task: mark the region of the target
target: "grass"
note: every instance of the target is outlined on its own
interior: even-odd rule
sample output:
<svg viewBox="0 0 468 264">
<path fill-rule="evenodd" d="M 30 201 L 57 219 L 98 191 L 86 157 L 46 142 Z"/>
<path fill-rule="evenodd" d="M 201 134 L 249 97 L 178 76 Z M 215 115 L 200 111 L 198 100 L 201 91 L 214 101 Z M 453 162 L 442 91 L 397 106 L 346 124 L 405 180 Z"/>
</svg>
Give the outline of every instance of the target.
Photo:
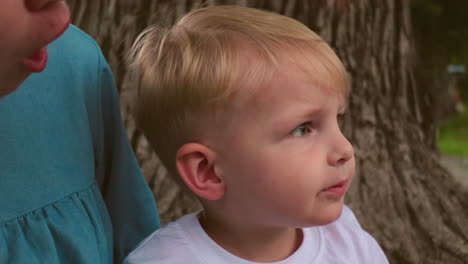
<svg viewBox="0 0 468 264">
<path fill-rule="evenodd" d="M 468 112 L 467 106 L 464 112 L 464 113 L 453 118 L 444 123 L 440 128 L 440 132 L 439 137 L 438 144 L 440 151 L 444 154 L 454 155 L 468 157 Z M 468 104 L 464 105 L 468 106 Z"/>
</svg>

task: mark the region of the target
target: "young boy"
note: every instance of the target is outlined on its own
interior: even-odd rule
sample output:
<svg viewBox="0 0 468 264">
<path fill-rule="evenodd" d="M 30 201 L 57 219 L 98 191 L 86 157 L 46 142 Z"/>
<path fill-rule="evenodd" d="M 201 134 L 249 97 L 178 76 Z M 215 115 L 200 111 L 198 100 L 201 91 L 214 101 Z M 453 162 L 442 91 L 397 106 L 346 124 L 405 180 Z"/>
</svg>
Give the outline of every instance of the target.
<svg viewBox="0 0 468 264">
<path fill-rule="evenodd" d="M 388 263 L 382 251 L 374 239 L 362 229 L 350 209 L 343 206 L 343 201 L 354 174 L 355 166 L 353 147 L 341 133 L 338 122 L 344 111 L 349 88 L 349 81 L 344 67 L 333 51 L 319 36 L 298 21 L 276 14 L 244 7 L 218 6 L 200 9 L 187 14 L 171 29 L 165 30 L 154 27 L 143 32 L 134 46 L 131 58 L 141 80 L 137 113 L 139 124 L 166 167 L 199 198 L 204 208 L 202 212 L 187 215 L 154 233 L 140 244 L 127 259 L 127 263 L 215 264 L 230 263 Z"/>
</svg>

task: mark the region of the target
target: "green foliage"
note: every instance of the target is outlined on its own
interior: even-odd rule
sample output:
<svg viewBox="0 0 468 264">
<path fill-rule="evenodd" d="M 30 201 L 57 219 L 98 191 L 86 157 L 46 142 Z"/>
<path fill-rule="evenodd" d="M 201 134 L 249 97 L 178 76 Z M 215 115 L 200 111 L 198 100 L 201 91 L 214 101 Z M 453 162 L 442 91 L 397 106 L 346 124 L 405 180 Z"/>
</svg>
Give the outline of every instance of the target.
<svg viewBox="0 0 468 264">
<path fill-rule="evenodd" d="M 411 0 L 412 19 L 416 33 L 420 35 L 424 40 L 424 45 L 428 45 L 432 47 L 445 48 L 448 54 L 449 63 L 468 63 L 468 19 L 466 19 L 466 11 L 468 8 L 468 1 L 464 0 Z"/>
<path fill-rule="evenodd" d="M 468 112 L 466 109 L 463 114 L 456 117 L 444 123 L 440 128 L 440 132 L 439 139 L 438 143 L 440 151 L 445 154 L 457 155 L 462 156 L 468 157 Z"/>
</svg>

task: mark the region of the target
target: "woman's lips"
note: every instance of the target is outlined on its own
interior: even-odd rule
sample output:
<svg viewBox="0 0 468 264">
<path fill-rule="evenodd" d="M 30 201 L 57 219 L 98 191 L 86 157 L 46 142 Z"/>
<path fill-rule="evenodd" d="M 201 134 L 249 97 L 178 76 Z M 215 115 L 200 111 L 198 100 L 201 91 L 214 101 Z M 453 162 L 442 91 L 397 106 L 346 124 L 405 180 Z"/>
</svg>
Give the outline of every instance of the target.
<svg viewBox="0 0 468 264">
<path fill-rule="evenodd" d="M 66 31 L 70 24 L 70 12 L 67 5 L 65 1 L 61 0 L 55 1 L 47 1 L 48 3 L 38 1 L 36 5 L 39 6 L 32 6 L 32 8 L 40 8 L 44 11 L 41 11 L 44 18 L 49 18 L 53 15 L 55 17 L 54 21 L 58 23 L 56 29 L 58 29 L 55 34 L 44 40 L 45 41 L 41 44 L 45 46 L 36 51 L 31 55 L 23 60 L 23 64 L 25 68 L 31 72 L 35 73 L 42 72 L 46 68 L 48 59 L 48 54 L 46 46 L 59 37 Z"/>
<path fill-rule="evenodd" d="M 26 58 L 23 62 L 23 65 L 31 72 L 32 72 L 36 73 L 41 72 L 46 68 L 48 57 L 48 55 L 46 47 L 43 47 L 38 50 L 30 56 Z"/>
</svg>

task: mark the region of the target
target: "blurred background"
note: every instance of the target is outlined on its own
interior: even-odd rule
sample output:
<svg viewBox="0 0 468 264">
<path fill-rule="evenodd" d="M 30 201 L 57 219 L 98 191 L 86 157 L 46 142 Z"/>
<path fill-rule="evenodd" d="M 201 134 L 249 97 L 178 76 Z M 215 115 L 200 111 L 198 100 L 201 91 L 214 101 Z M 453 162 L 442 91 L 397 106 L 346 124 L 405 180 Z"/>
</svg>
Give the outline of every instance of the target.
<svg viewBox="0 0 468 264">
<path fill-rule="evenodd" d="M 468 110 L 466 109 L 468 100 L 468 76 L 467 72 L 468 60 L 468 20 L 466 16 L 468 8 L 468 2 L 459 0 L 444 1 L 438 0 L 413 0 L 411 4 L 412 18 L 416 41 L 416 45 L 419 57 L 417 73 L 418 79 L 418 85 L 423 85 L 433 90 L 436 102 L 439 131 L 438 144 L 444 163 L 462 183 L 464 186 L 468 186 Z"/>
<path fill-rule="evenodd" d="M 145 175 L 158 203 L 162 221 L 166 223 L 198 208 L 197 202 L 191 195 L 184 192 L 169 178 L 140 131 L 136 128 L 131 112 L 134 105 L 137 82 L 128 72 L 124 57 L 139 32 L 151 24 L 171 26 L 181 15 L 192 9 L 208 5 L 230 4 L 254 7 L 269 10 L 295 18 L 317 32 L 332 46 L 344 63 L 351 76 L 353 90 L 349 102 L 349 113 L 343 123 L 343 131 L 355 147 L 357 173 L 346 202 L 352 208 L 363 227 L 375 237 L 383 248 L 391 263 L 468 263 L 468 68 L 468 2 L 459 0 L 208 0 L 68 0 L 73 14 L 73 23 L 95 38 L 100 45 L 114 72 L 120 94 L 122 113 L 128 133 Z"/>
</svg>

